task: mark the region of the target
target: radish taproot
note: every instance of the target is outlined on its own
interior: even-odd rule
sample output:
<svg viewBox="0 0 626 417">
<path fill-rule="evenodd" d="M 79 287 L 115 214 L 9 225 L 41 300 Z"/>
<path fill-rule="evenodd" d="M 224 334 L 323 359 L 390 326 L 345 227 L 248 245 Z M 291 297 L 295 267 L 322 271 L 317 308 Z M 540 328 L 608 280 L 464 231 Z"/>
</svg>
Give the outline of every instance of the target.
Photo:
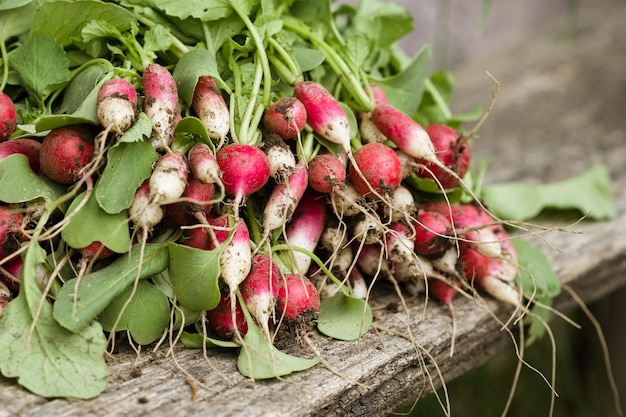
<svg viewBox="0 0 626 417">
<path fill-rule="evenodd" d="M 17 114 L 14 102 L 8 95 L 0 91 L 0 141 L 7 139 L 14 131 L 16 127 L 17 118 Z"/>
<path fill-rule="evenodd" d="M 152 201 L 150 189 L 150 183 L 149 179 L 146 179 L 135 192 L 134 198 L 132 203 L 128 210 L 129 217 L 138 229 L 145 233 L 151 232 L 153 228 L 162 221 L 165 215 L 164 208 L 159 204 Z"/>
<path fill-rule="evenodd" d="M 192 107 L 196 115 L 205 127 L 210 138 L 219 140 L 223 140 L 230 131 L 230 126 L 229 109 L 216 83 L 212 77 L 206 76 L 200 76 L 194 90 L 192 101 Z"/>
<path fill-rule="evenodd" d="M 273 189 L 266 203 L 263 214 L 263 225 L 264 233 L 267 237 L 271 231 L 283 226 L 288 221 L 292 218 L 294 212 L 308 185 L 308 172 L 304 164 L 297 164 L 293 173 L 288 177 L 286 182 L 281 184 L 277 184 Z"/>
<path fill-rule="evenodd" d="M 42 140 L 40 151 L 40 162 L 41 172 L 47 177 L 56 182 L 63 184 L 72 184 L 79 180 L 83 174 L 84 170 L 91 161 L 94 155 L 94 135 L 91 129 L 85 125 L 72 125 L 70 126 L 62 127 L 51 130 Z"/>
<path fill-rule="evenodd" d="M 193 176 L 203 182 L 213 184 L 217 184 L 221 187 L 222 182 L 220 168 L 216 158 L 211 149 L 207 144 L 202 143 L 198 143 L 189 151 L 187 156 L 191 172 Z"/>
<path fill-rule="evenodd" d="M 307 119 L 307 112 L 303 103 L 295 97 L 291 96 L 286 96 L 278 99 L 268 108 L 264 115 L 263 123 L 265 128 L 269 133 L 276 134 L 284 140 L 291 139 L 298 135 L 304 129 Z"/>
<path fill-rule="evenodd" d="M 24 154 L 28 159 L 30 168 L 37 174 L 41 174 L 40 160 L 41 146 L 41 142 L 37 140 L 28 138 L 19 138 L 0 142 L 0 161 L 12 154 Z"/>
<path fill-rule="evenodd" d="M 169 148 L 174 138 L 176 125 L 180 117 L 180 112 L 178 108 L 178 88 L 171 73 L 165 68 L 159 64 L 153 63 L 146 67 L 142 76 L 144 97 L 144 112 L 152 122 L 152 127 L 151 142 L 157 151 L 163 151 Z"/>
<path fill-rule="evenodd" d="M 261 253 L 253 256 L 252 261 L 252 267 L 248 275 L 240 285 L 242 297 L 247 308 L 251 315 L 255 320 L 261 326 L 268 337 L 270 336 L 269 325 L 273 315 L 277 300 L 280 285 L 282 281 L 282 275 L 278 266 L 269 255 Z"/>
<path fill-rule="evenodd" d="M 311 252 L 315 250 L 325 227 L 326 221 L 327 211 L 325 198 L 321 195 L 308 190 L 303 195 L 296 208 L 291 220 L 287 225 L 285 239 L 288 245 L 301 248 Z M 308 271 L 311 263 L 311 258 L 306 254 L 296 250 L 292 251 L 293 267 L 293 271 L 303 274 Z"/>
<path fill-rule="evenodd" d="M 110 130 L 119 134 L 130 128 L 137 119 L 138 115 L 137 93 L 133 85 L 128 81 L 122 78 L 113 78 L 104 82 L 98 91 L 97 98 L 96 111 L 99 122 L 106 130 Z"/>
</svg>

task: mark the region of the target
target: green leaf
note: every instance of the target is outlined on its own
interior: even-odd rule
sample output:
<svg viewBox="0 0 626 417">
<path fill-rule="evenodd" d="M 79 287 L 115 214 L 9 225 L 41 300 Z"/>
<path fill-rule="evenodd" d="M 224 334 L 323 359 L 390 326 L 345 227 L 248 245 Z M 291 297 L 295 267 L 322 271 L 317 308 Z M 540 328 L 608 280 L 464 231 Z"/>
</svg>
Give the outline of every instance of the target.
<svg viewBox="0 0 626 417">
<path fill-rule="evenodd" d="M 169 16 L 177 17 L 181 19 L 186 19 L 190 17 L 199 19 L 203 21 L 213 21 L 230 15 L 233 11 L 228 0 L 189 0 L 182 2 L 178 0 L 150 0 L 150 6 L 159 9 Z"/>
<path fill-rule="evenodd" d="M 167 245 L 163 243 L 147 243 L 145 247 L 144 254 L 141 253 L 141 244 L 135 244 L 129 254 L 122 255 L 108 266 L 86 275 L 79 280 L 75 278 L 67 281 L 57 296 L 54 306 L 54 317 L 62 326 L 71 331 L 78 332 L 86 326 L 106 308 L 108 304 L 133 283 L 137 279 L 144 279 L 156 274 L 167 268 L 168 259 Z"/>
<path fill-rule="evenodd" d="M 0 39 L 7 39 L 26 33 L 32 24 L 33 16 L 36 5 L 35 2 L 28 0 L 21 0 L 23 1 L 5 2 L 0 4 Z"/>
<path fill-rule="evenodd" d="M 328 336 L 336 339 L 348 341 L 357 340 L 367 332 L 372 322 L 372 312 L 370 307 L 364 300 L 339 292 L 335 296 L 322 300 L 320 307 L 319 317 L 317 321 L 317 327 L 320 332 Z"/>
<path fill-rule="evenodd" d="M 155 52 L 160 51 L 164 51 L 168 50 L 174 41 L 174 38 L 168 28 L 162 25 L 157 24 L 145 32 L 144 37 L 144 49 Z"/>
<path fill-rule="evenodd" d="M 411 13 L 405 8 L 397 4 L 375 0 L 363 0 L 358 3 L 355 14 L 352 20 L 352 28 L 362 34 L 376 41 L 377 44 L 376 49 L 386 48 L 413 31 L 413 19 Z"/>
<path fill-rule="evenodd" d="M 380 79 L 372 78 L 371 82 L 378 85 L 386 94 L 391 104 L 402 111 L 409 115 L 413 115 L 417 110 L 420 104 L 424 90 L 424 83 L 428 76 L 428 68 L 430 63 L 431 53 L 431 47 L 427 45 L 421 49 L 403 70 L 392 76 Z"/>
<path fill-rule="evenodd" d="M 107 61 L 101 60 L 94 60 L 92 64 L 83 69 L 72 79 L 63 92 L 63 101 L 57 113 L 66 113 L 70 114 L 76 112 L 94 89 L 100 86 L 102 78 L 113 69 L 112 65 Z"/>
<path fill-rule="evenodd" d="M 587 217 L 597 220 L 606 220 L 614 218 L 616 214 L 611 187 L 611 181 L 608 171 L 604 165 L 598 164 L 578 176 L 563 181 L 534 186 L 516 182 L 495 184 L 484 187 L 482 197 L 487 206 L 499 217 L 514 220 L 528 220 L 537 216 L 545 209 L 571 210 L 577 210 Z"/>
<path fill-rule="evenodd" d="M 158 159 L 158 155 L 149 141 L 139 141 L 137 142 L 120 142 L 107 152 L 107 163 L 95 187 L 95 195 L 99 205 L 107 213 L 113 214 L 122 212 L 131 206 L 136 191 L 143 181 L 149 177 L 152 171 L 152 164 Z"/>
<path fill-rule="evenodd" d="M 19 154 L 13 154 L 6 157 L 0 161 L 0 201 L 7 203 L 21 203 L 31 201 L 42 197 L 48 204 L 65 194 L 66 190 L 65 186 L 54 182 L 50 180 L 46 177 L 35 174 L 30 167 L 28 159 L 25 155 Z"/>
<path fill-rule="evenodd" d="M 552 314 L 550 307 L 552 303 L 552 298 L 548 297 L 544 298 L 538 297 L 534 300 L 538 303 L 531 310 L 532 314 L 525 315 L 524 322 L 527 327 L 526 331 L 525 344 L 527 346 L 542 338 L 546 332 L 546 324 Z"/>
<path fill-rule="evenodd" d="M 215 151 L 213 142 L 209 136 L 207 130 L 201 121 L 198 117 L 189 116 L 181 119 L 178 123 L 176 127 L 175 132 L 177 136 L 181 135 L 190 136 L 201 139 L 202 142 L 210 146 L 213 151 Z"/>
<path fill-rule="evenodd" d="M 194 91 L 197 83 L 200 76 L 211 76 L 223 89 L 226 85 L 221 78 L 218 70 L 216 58 L 212 53 L 205 49 L 197 49 L 188 52 L 180 58 L 173 72 L 173 77 L 176 82 L 180 96 L 188 106 L 191 106 Z"/>
<path fill-rule="evenodd" d="M 294 46 L 292 50 L 293 56 L 298 64 L 302 72 L 308 72 L 320 66 L 324 62 L 326 57 L 324 52 L 320 50 L 301 46 Z"/>
<path fill-rule="evenodd" d="M 268 342 L 261 328 L 255 324 L 252 320 L 248 320 L 248 330 L 244 338 L 238 359 L 237 364 L 238 369 L 241 374 L 254 380 L 275 378 L 311 368 L 318 363 L 319 359 L 308 359 L 292 356 L 280 351 Z"/>
<path fill-rule="evenodd" d="M 222 248 L 211 250 L 203 250 L 174 243 L 169 244 L 169 276 L 177 299 L 181 305 L 193 310 L 211 310 L 218 305 L 220 298 L 220 292 L 218 282 L 220 271 L 219 258 Z"/>
<path fill-rule="evenodd" d="M 213 338 L 197 333 L 191 333 L 184 331 L 181 334 L 180 340 L 185 347 L 193 349 L 199 349 L 203 348 L 203 345 L 210 348 L 212 347 L 235 348 L 239 347 L 239 344 L 231 341 L 226 341 Z"/>
<path fill-rule="evenodd" d="M 46 253 L 40 246 L 33 244 L 27 249 L 21 276 L 22 286 L 18 296 L 5 307 L 0 315 L 0 370 L 6 378 L 17 378 L 17 382 L 25 388 L 40 396 L 49 398 L 66 397 L 85 399 L 97 397 L 106 387 L 107 368 L 103 357 L 106 346 L 106 341 L 101 326 L 95 322 L 89 322 L 79 332 L 73 333 L 63 328 L 52 318 L 52 307 L 48 301 L 43 300 L 39 311 L 40 301 L 43 296 L 37 285 L 35 269 L 45 262 Z"/>
<path fill-rule="evenodd" d="M 552 298 L 557 296 L 561 291 L 559 278 L 553 270 L 549 260 L 541 250 L 524 239 L 514 238 L 511 241 L 515 249 L 518 258 L 519 270 L 516 280 L 517 287 L 521 289 L 526 296 L 531 297 Z"/>
<path fill-rule="evenodd" d="M 127 252 L 131 244 L 127 213 L 123 212 L 112 214 L 105 212 L 99 205 L 94 195 L 90 194 L 86 202 L 82 208 L 75 213 L 73 212 L 86 196 L 85 191 L 75 197 L 68 209 L 68 213 L 74 213 L 67 224 L 62 230 L 61 235 L 64 241 L 71 247 L 79 249 L 87 246 L 94 242 L 100 242 L 109 249 L 117 253 L 123 253 Z"/>
<path fill-rule="evenodd" d="M 146 345 L 153 342 L 162 336 L 163 332 L 168 328 L 170 317 L 170 304 L 167 296 L 154 285 L 147 281 L 138 281 L 136 290 L 131 286 L 127 288 L 108 305 L 97 318 L 105 331 L 111 332 L 128 331 L 135 342 L 141 345 Z"/>
<path fill-rule="evenodd" d="M 95 20 L 107 22 L 121 32 L 125 32 L 137 25 L 136 21 L 131 12 L 118 5 L 95 0 L 55 0 L 57 1 L 44 2 L 35 15 L 32 30 L 54 38 L 61 45 L 66 46 L 81 38 L 81 32 L 84 26 Z"/>
<path fill-rule="evenodd" d="M 55 42 L 55 40 L 40 33 L 33 33 L 26 41 L 26 42 L 14 51 L 11 56 L 11 68 L 18 73 L 22 86 L 27 90 L 29 94 L 35 97 L 42 103 L 56 87 L 70 80 L 69 61 L 62 46 Z"/>
</svg>

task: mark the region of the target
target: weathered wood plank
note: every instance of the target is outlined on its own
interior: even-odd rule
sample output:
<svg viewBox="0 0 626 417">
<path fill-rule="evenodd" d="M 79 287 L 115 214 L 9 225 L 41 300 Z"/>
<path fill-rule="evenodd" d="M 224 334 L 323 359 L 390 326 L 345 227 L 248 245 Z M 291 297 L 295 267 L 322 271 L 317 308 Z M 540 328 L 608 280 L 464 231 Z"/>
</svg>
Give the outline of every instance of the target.
<svg viewBox="0 0 626 417">
<path fill-rule="evenodd" d="M 110 357 L 109 388 L 98 398 L 90 401 L 44 400 L 22 390 L 11 381 L 0 378 L 0 416 L 133 416 L 149 414 L 155 416 L 207 414 L 215 416 L 312 416 L 372 416 L 384 414 L 399 404 L 415 398 L 422 389 L 431 390 L 426 373 L 434 378 L 433 386 L 439 385 L 433 363 L 437 363 L 446 382 L 483 363 L 497 352 L 512 345 L 509 337 L 491 315 L 506 319 L 510 309 L 488 299 L 483 306 L 462 298 L 455 300 L 457 319 L 455 355 L 449 358 L 451 323 L 449 311 L 431 301 L 424 312 L 423 298 L 408 300 L 410 318 L 398 305 L 398 298 L 389 287 L 381 286 L 374 297 L 375 325 L 407 335 L 406 321 L 421 351 L 406 339 L 385 331 L 372 331 L 356 343 L 332 341 L 312 332 L 310 338 L 328 364 L 278 381 L 250 382 L 236 372 L 234 351 L 209 351 L 206 361 L 198 351 L 174 349 L 176 361 L 162 348 L 156 353 L 144 352 L 138 359 L 132 351 Z M 581 26 L 575 38 L 568 41 L 556 39 L 553 32 L 539 36 L 537 40 L 509 53 L 466 66 L 456 71 L 458 83 L 456 106 L 467 109 L 488 103 L 492 86 L 484 71 L 489 70 L 502 84 L 494 111 L 481 131 L 476 147 L 477 158 L 492 158 L 487 179 L 541 181 L 563 179 L 578 174 L 596 162 L 605 162 L 613 176 L 618 215 L 614 222 L 581 224 L 575 228 L 583 234 L 552 233 L 548 240 L 562 252 L 552 251 L 550 256 L 560 277 L 589 302 L 603 297 L 626 283 L 626 242 L 621 231 L 626 225 L 626 196 L 622 191 L 626 186 L 622 160 L 626 155 L 626 79 L 621 62 L 626 52 L 626 39 L 623 35 L 626 8 L 617 4 L 613 7 L 582 9 L 580 17 Z M 575 304 L 565 295 L 557 299 L 557 308 L 567 310 Z M 196 378 L 197 398 L 192 402 L 192 387 L 185 382 L 188 377 Z M 295 345 L 299 353 L 311 354 L 305 346 Z"/>
</svg>

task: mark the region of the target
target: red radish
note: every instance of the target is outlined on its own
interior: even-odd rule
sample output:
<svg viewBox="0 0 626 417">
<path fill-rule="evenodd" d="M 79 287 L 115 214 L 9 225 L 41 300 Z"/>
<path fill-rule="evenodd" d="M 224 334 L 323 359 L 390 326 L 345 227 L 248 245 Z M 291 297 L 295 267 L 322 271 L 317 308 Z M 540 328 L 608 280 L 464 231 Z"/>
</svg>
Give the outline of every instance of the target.
<svg viewBox="0 0 626 417">
<path fill-rule="evenodd" d="M 276 263 L 267 254 L 257 254 L 252 259 L 252 267 L 249 274 L 241 284 L 241 291 L 245 305 L 256 322 L 260 324 L 267 336 L 269 336 L 269 325 L 276 303 L 282 275 Z"/>
<path fill-rule="evenodd" d="M 222 179 L 226 193 L 235 198 L 235 213 L 238 217 L 238 210 L 244 198 L 261 189 L 269 179 L 270 173 L 267 155 L 256 146 L 244 144 L 230 144 L 223 147 L 217 152 L 216 157 L 219 166 L 222 173 Z"/>
<path fill-rule="evenodd" d="M 305 108 L 307 113 L 307 122 L 315 132 L 323 138 L 337 144 L 341 145 L 346 152 L 350 152 L 350 126 L 349 121 L 343 109 L 339 103 L 327 89 L 322 84 L 312 81 L 301 81 L 294 84 L 294 96 L 301 101 Z"/>
<path fill-rule="evenodd" d="M 316 249 L 319 239 L 325 227 L 327 211 L 324 197 L 316 193 L 307 190 L 303 195 L 293 215 L 292 219 L 287 226 L 285 237 L 288 244 L 294 247 L 299 247 L 312 252 Z M 311 263 L 311 259 L 308 255 L 294 250 L 292 253 L 294 263 L 293 270 L 300 273 L 307 272 Z"/>
<path fill-rule="evenodd" d="M 182 230 L 183 236 L 180 242 L 181 244 L 198 249 L 204 250 L 208 250 L 212 247 L 211 243 L 211 238 L 206 227 L 198 225 L 194 227 L 185 228 Z"/>
<path fill-rule="evenodd" d="M 308 172 L 304 164 L 297 164 L 293 173 L 288 177 L 286 182 L 275 186 L 266 203 L 263 215 L 263 223 L 264 235 L 268 236 L 271 231 L 283 226 L 288 221 L 292 218 L 294 212 L 308 185 Z"/>
<path fill-rule="evenodd" d="M 456 287 L 451 285 L 445 281 L 440 279 L 434 278 L 430 278 L 428 281 L 429 293 L 437 300 L 443 303 L 447 304 L 451 303 L 454 296 L 457 292 L 458 284 Z"/>
<path fill-rule="evenodd" d="M 192 108 L 207 130 L 209 137 L 220 140 L 224 139 L 229 132 L 230 126 L 229 109 L 215 81 L 210 76 L 200 76 L 196 85 L 192 101 Z"/>
<path fill-rule="evenodd" d="M 217 183 L 221 185 L 221 175 L 220 168 L 214 155 L 209 146 L 203 143 L 199 143 L 190 150 L 188 154 L 188 159 L 191 171 L 194 177 L 198 178 L 202 182 L 213 184 Z"/>
<path fill-rule="evenodd" d="M 41 174 L 40 161 L 40 156 L 41 144 L 38 140 L 26 138 L 19 139 L 15 139 L 6 141 L 0 143 L 0 161 L 8 156 L 16 153 L 25 155 L 28 159 L 31 169 L 37 174 Z"/>
<path fill-rule="evenodd" d="M 261 150 L 267 155 L 270 172 L 270 176 L 275 179 L 276 182 L 283 183 L 286 179 L 294 170 L 296 163 L 295 157 L 291 150 L 279 136 L 274 134 L 269 134 L 261 145 Z"/>
<path fill-rule="evenodd" d="M 11 98 L 3 92 L 0 92 L 0 141 L 2 141 L 9 137 L 12 134 L 16 127 L 17 114 L 16 111 L 15 106 Z"/>
<path fill-rule="evenodd" d="M 461 135 L 457 131 L 446 125 L 440 124 L 427 125 L 425 129 L 433 144 L 437 157 L 447 169 L 444 169 L 441 164 L 431 162 L 426 160 L 419 159 L 415 161 L 422 166 L 415 171 L 418 177 L 431 179 L 436 178 L 444 189 L 448 189 L 456 187 L 459 183 L 460 178 L 464 177 L 469 167 L 471 158 L 471 147 L 469 142 Z M 450 171 L 457 173 L 453 176 Z"/>
<path fill-rule="evenodd" d="M 167 205 L 167 216 L 172 219 L 179 225 L 188 225 L 198 223 L 198 216 L 205 217 L 209 213 L 213 205 L 213 200 L 215 192 L 214 184 L 202 182 L 192 175 L 188 177 L 188 182 L 179 201 Z"/>
<path fill-rule="evenodd" d="M 423 159 L 427 161 L 436 163 L 438 161 L 433 144 L 425 129 L 407 114 L 389 104 L 381 104 L 376 106 L 372 112 L 372 119 L 376 127 L 391 141 L 402 151 L 414 158 Z"/>
<path fill-rule="evenodd" d="M 167 150 L 174 139 L 176 125 L 180 117 L 180 113 L 178 107 L 178 91 L 177 86 L 171 73 L 161 65 L 155 63 L 147 66 L 142 76 L 144 97 L 144 111 L 152 122 L 153 127 L 151 137 L 151 141 L 155 149 L 159 151 Z"/>
<path fill-rule="evenodd" d="M 118 133 L 122 133 L 132 126 L 138 117 L 137 98 L 137 93 L 133 85 L 127 80 L 119 78 L 114 78 L 104 82 L 98 92 L 96 110 L 98 119 L 101 125 L 107 130 L 111 130 Z"/>
<path fill-rule="evenodd" d="M 0 282 L 4 283 L 10 290 L 18 291 L 20 287 L 20 274 L 24 263 L 22 258 L 18 256 L 14 258 L 7 261 L 0 260 Z"/>
<path fill-rule="evenodd" d="M 323 193 L 331 193 L 337 190 L 341 185 L 345 183 L 346 175 L 346 165 L 336 156 L 327 152 L 326 154 L 320 154 L 313 158 L 309 164 L 309 185 L 316 191 Z"/>
<path fill-rule="evenodd" d="M 472 248 L 468 248 L 461 253 L 460 261 L 463 268 L 463 272 L 465 277 L 487 293 L 497 299 L 519 307 L 522 297 L 518 289 L 511 284 L 517 272 L 517 266 L 501 258 L 487 257 L 480 254 Z"/>
<path fill-rule="evenodd" d="M 27 237 L 23 231 L 24 216 L 20 213 L 13 210 L 6 206 L 0 206 L 0 260 L 12 254 L 20 248 L 21 244 L 27 240 Z"/>
<path fill-rule="evenodd" d="M 168 152 L 157 159 L 153 171 L 149 179 L 151 202 L 161 205 L 169 204 L 174 202 L 182 196 L 187 186 L 188 172 L 188 164 L 185 157 L 179 152 Z"/>
<path fill-rule="evenodd" d="M 320 305 L 320 297 L 318 291 L 308 278 L 302 275 L 295 273 L 290 273 L 285 275 L 283 282 L 279 290 L 277 306 L 280 312 L 283 313 L 285 318 L 290 321 L 299 320 L 308 320 L 311 316 L 315 317 L 319 311 Z"/>
<path fill-rule="evenodd" d="M 354 159 L 359 170 L 357 171 L 354 164 L 350 165 L 349 170 L 351 180 L 357 190 L 365 197 L 373 197 L 375 193 L 389 196 L 399 186 L 402 179 L 401 174 L 401 163 L 394 150 L 386 145 L 378 143 L 370 143 L 364 145 L 354 153 Z"/>
<path fill-rule="evenodd" d="M 42 173 L 49 178 L 56 182 L 63 184 L 73 184 L 82 176 L 84 168 L 90 163 L 94 155 L 94 136 L 92 130 L 85 125 L 73 125 L 54 129 L 47 134 L 42 141 L 40 151 L 40 164 Z"/>
<path fill-rule="evenodd" d="M 248 329 L 244 313 L 236 297 L 231 300 L 231 296 L 227 290 L 222 290 L 220 300 L 218 304 L 214 309 L 206 311 L 206 316 L 208 323 L 208 328 L 212 331 L 219 337 L 226 340 L 232 340 L 236 334 L 245 335 Z M 235 304 L 235 319 L 234 321 L 231 312 L 231 305 Z"/>
<path fill-rule="evenodd" d="M 161 205 L 158 204 L 151 201 L 151 197 L 149 179 L 146 179 L 137 190 L 134 197 L 133 202 L 129 208 L 129 218 L 134 222 L 138 229 L 142 230 L 145 233 L 150 232 L 163 218 L 165 213 Z"/>
<path fill-rule="evenodd" d="M 413 222 L 413 227 L 415 231 L 415 235 L 414 248 L 416 252 L 422 255 L 430 255 L 444 252 L 452 244 L 450 236 L 452 232 L 452 225 L 448 217 L 440 212 L 427 210 L 425 211 L 420 211 Z"/>
<path fill-rule="evenodd" d="M 107 258 L 116 254 L 112 250 L 106 247 L 103 243 L 98 241 L 95 241 L 83 248 L 79 248 L 76 250 L 80 253 L 83 260 L 88 263 L 94 260 L 98 260 Z"/>
<path fill-rule="evenodd" d="M 302 102 L 295 97 L 288 96 L 277 99 L 267 110 L 264 116 L 264 125 L 267 131 L 277 135 L 285 140 L 293 138 L 303 130 L 307 120 L 307 112 L 305 107 Z"/>
</svg>

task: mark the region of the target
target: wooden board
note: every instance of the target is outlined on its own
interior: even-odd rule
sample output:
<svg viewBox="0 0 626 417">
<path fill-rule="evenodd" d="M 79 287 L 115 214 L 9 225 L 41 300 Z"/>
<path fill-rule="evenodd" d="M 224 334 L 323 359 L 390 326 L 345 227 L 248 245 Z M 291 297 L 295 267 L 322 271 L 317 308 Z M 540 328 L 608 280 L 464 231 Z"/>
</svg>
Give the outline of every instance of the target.
<svg viewBox="0 0 626 417">
<path fill-rule="evenodd" d="M 390 288 L 381 286 L 373 298 L 376 328 L 357 342 L 338 342 L 311 332 L 310 340 L 325 361 L 311 370 L 289 376 L 281 380 L 250 382 L 235 371 L 236 352 L 225 350 L 210 350 L 205 359 L 199 351 L 175 348 L 170 356 L 164 346 L 156 352 L 123 352 L 110 357 L 109 387 L 99 398 L 89 401 L 43 400 L 19 388 L 14 382 L 0 378 L 0 416 L 169 416 L 173 415 L 252 416 L 379 416 L 441 384 L 434 363 L 446 382 L 483 363 L 502 349 L 512 349 L 511 339 L 493 317 L 507 319 L 510 309 L 488 299 L 481 305 L 462 298 L 456 299 L 456 351 L 450 359 L 451 317 L 446 308 L 420 298 L 407 300 L 410 316 L 400 307 L 398 298 Z M 557 249 L 549 254 L 561 279 L 576 290 L 587 302 L 596 301 L 626 284 L 626 240 L 621 233 L 626 226 L 626 175 L 622 172 L 626 155 L 626 79 L 622 62 L 626 52 L 626 39 L 623 35 L 626 7 L 616 2 L 609 7 L 582 8 L 579 19 L 580 26 L 572 39 L 559 39 L 557 30 L 545 33 L 515 49 L 456 70 L 458 84 L 453 108 L 460 111 L 488 104 L 493 84 L 484 73 L 489 70 L 501 83 L 495 109 L 481 130 L 475 147 L 477 158 L 491 158 L 488 181 L 518 181 L 541 182 L 569 178 L 600 162 L 608 166 L 613 177 L 618 217 L 612 222 L 578 224 L 575 229 L 581 234 L 552 233 L 548 240 Z M 575 304 L 565 294 L 557 300 L 557 308 L 567 311 Z M 305 344 L 295 346 L 298 354 L 313 355 Z M 419 349 L 407 339 L 408 327 Z M 194 400 L 192 387 L 198 390 Z"/>
</svg>

